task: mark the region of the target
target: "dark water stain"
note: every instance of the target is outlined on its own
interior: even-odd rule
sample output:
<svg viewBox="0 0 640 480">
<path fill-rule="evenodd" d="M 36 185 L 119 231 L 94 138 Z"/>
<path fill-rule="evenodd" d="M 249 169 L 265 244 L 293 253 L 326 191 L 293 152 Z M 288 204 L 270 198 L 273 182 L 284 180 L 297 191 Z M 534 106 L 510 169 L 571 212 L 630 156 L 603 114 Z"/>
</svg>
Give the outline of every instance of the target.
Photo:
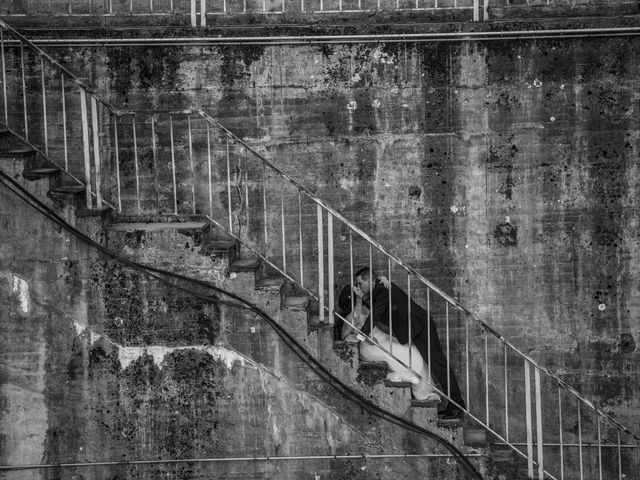
<svg viewBox="0 0 640 480">
<path fill-rule="evenodd" d="M 518 242 L 518 227 L 515 225 L 513 225 L 509 222 L 505 222 L 497 225 L 496 226 L 493 233 L 493 237 L 497 240 L 500 245 L 504 247 L 512 247 L 517 246 Z"/>
</svg>

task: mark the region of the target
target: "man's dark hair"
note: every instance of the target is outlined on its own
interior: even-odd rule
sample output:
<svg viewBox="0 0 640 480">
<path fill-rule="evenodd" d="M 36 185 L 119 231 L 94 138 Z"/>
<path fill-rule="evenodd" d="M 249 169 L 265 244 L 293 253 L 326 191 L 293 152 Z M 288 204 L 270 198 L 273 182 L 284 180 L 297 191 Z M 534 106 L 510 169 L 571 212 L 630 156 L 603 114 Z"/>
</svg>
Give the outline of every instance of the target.
<svg viewBox="0 0 640 480">
<path fill-rule="evenodd" d="M 376 276 L 375 271 L 371 271 L 369 267 L 363 267 L 356 272 L 354 278 L 361 277 L 366 280 L 368 280 Z"/>
</svg>

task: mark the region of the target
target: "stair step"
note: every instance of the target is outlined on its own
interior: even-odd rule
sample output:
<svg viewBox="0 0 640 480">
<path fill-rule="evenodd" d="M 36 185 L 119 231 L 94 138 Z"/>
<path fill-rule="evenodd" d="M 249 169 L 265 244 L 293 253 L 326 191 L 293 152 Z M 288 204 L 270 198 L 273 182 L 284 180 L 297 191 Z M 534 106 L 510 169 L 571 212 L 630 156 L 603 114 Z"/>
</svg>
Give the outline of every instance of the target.
<svg viewBox="0 0 640 480">
<path fill-rule="evenodd" d="M 285 282 L 284 278 L 262 278 L 256 282 L 256 289 L 264 291 L 274 291 L 272 292 L 280 291 Z"/>
<path fill-rule="evenodd" d="M 76 210 L 76 217 L 98 217 L 107 214 L 112 211 L 112 207 L 105 207 L 92 209 L 83 208 Z"/>
<path fill-rule="evenodd" d="M 183 222 L 159 223 L 156 222 L 152 223 L 114 223 L 109 227 L 111 231 L 121 231 L 125 232 L 136 231 L 144 231 L 151 232 L 173 230 L 199 230 L 205 228 L 209 224 L 206 222 Z"/>
<path fill-rule="evenodd" d="M 302 311 L 306 310 L 309 303 L 309 298 L 305 296 L 304 297 L 298 296 L 288 296 L 283 299 L 282 308 L 286 309 Z"/>
<path fill-rule="evenodd" d="M 36 154 L 36 150 L 28 146 L 20 147 L 11 147 L 6 150 L 0 150 L 0 154 L 5 157 L 24 158 L 29 157 Z"/>
<path fill-rule="evenodd" d="M 87 188 L 83 185 L 59 185 L 61 186 L 54 187 L 49 190 L 49 193 L 54 194 L 66 195 L 69 194 L 76 194 L 84 192 Z"/>
<path fill-rule="evenodd" d="M 480 446 L 487 446 L 487 431 L 480 429 L 473 429 L 465 428 L 463 435 L 464 437 L 464 442 L 466 445 L 479 447 Z"/>
<path fill-rule="evenodd" d="M 411 402 L 411 406 L 417 408 L 435 408 L 439 405 L 440 401 L 434 400 L 419 400 L 414 398 Z"/>
<path fill-rule="evenodd" d="M 462 419 L 463 418 L 448 420 L 444 420 L 439 418 L 437 422 L 437 426 L 440 428 L 461 428 L 463 424 Z"/>
<path fill-rule="evenodd" d="M 243 272 L 255 272 L 259 268 L 261 263 L 260 259 L 254 258 L 247 258 L 243 259 L 240 259 L 231 264 L 229 268 L 230 272 L 238 273 Z"/>
<path fill-rule="evenodd" d="M 412 383 L 407 381 L 394 381 L 387 379 L 385 379 L 385 386 L 392 388 L 410 388 L 412 385 Z"/>
<path fill-rule="evenodd" d="M 59 174 L 62 171 L 57 167 L 52 167 L 40 167 L 27 170 L 23 171 L 22 176 L 24 178 L 27 180 L 36 180 Z"/>
<path fill-rule="evenodd" d="M 237 247 L 237 242 L 233 240 L 215 240 L 211 241 L 204 246 L 201 252 L 203 254 L 211 255 L 212 254 L 227 254 L 232 251 Z"/>
</svg>

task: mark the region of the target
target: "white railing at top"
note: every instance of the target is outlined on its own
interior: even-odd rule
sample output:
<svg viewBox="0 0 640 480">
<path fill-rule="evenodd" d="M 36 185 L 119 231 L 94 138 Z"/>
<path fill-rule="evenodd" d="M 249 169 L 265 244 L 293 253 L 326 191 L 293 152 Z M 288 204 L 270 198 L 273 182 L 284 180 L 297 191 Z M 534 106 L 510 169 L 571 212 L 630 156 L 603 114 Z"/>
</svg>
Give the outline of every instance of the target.
<svg viewBox="0 0 640 480">
<path fill-rule="evenodd" d="M 473 21 L 488 20 L 488 0 L 467 0 L 259 0 L 255 1 L 241 0 L 129 0 L 123 1 L 99 0 L 36 0 L 17 7 L 11 5 L 0 11 L 0 15 L 29 15 L 48 14 L 75 16 L 87 15 L 92 16 L 167 16 L 182 17 L 189 16 L 191 27 L 203 27 L 207 25 L 207 16 L 255 14 L 261 15 L 293 13 L 306 14 L 361 13 L 380 11 L 410 11 L 473 10 Z"/>
<path fill-rule="evenodd" d="M 424 306 L 426 323 L 433 322 L 438 325 L 446 358 L 446 380 L 438 388 L 441 394 L 449 398 L 451 370 L 461 378 L 467 415 L 524 458 L 530 477 L 561 479 L 623 479 L 640 470 L 636 454 L 639 437 L 531 357 L 527 355 L 385 247 L 203 111 L 195 110 L 138 112 L 118 110 L 100 99 L 87 85 L 0 20 L 0 45 L 2 76 L 2 123 L 79 181 L 87 182 L 87 205 L 108 203 L 125 213 L 204 214 L 239 240 L 276 270 L 308 292 L 318 301 L 320 319 L 333 324 L 335 313 L 335 285 L 351 284 L 356 268 L 368 265 L 405 289 L 409 308 L 415 308 L 413 300 Z M 19 41 L 11 44 L 7 53 L 6 37 Z M 74 162 L 76 152 L 81 160 Z"/>
</svg>

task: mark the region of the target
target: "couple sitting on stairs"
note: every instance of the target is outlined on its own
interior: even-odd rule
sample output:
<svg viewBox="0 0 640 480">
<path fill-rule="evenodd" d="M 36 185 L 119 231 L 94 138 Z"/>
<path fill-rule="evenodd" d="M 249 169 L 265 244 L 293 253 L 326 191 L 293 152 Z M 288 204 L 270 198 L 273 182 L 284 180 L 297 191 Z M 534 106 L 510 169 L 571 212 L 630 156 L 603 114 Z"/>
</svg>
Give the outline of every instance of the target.
<svg viewBox="0 0 640 480">
<path fill-rule="evenodd" d="M 339 337 L 347 341 L 360 341 L 360 356 L 365 361 L 384 361 L 389 365 L 392 371 L 387 378 L 392 381 L 407 381 L 412 383 L 412 393 L 416 399 L 426 401 L 431 400 L 439 402 L 440 398 L 428 382 L 432 382 L 425 359 L 431 363 L 431 373 L 439 384 L 442 391 L 446 392 L 449 387 L 449 397 L 461 407 L 466 408 L 454 373 L 447 365 L 447 360 L 441 346 L 435 325 L 424 310 L 412 300 L 410 307 L 411 324 L 409 329 L 409 300 L 407 294 L 384 276 L 378 276 L 368 268 L 362 268 L 356 273 L 353 286 L 353 299 L 351 285 L 347 285 L 339 295 L 338 306 L 342 315 L 347 321 L 343 323 Z M 462 418 L 462 410 L 450 401 L 445 410 L 439 412 L 439 420 L 454 421 Z M 363 336 L 357 333 L 349 323 L 376 341 L 379 346 L 392 353 L 400 362 L 376 346 L 364 340 Z M 389 334 L 389 296 L 391 292 L 391 310 L 392 335 Z M 411 367 L 423 380 L 406 368 L 402 363 Z M 409 331 L 411 335 L 411 350 L 409 346 Z"/>
</svg>

